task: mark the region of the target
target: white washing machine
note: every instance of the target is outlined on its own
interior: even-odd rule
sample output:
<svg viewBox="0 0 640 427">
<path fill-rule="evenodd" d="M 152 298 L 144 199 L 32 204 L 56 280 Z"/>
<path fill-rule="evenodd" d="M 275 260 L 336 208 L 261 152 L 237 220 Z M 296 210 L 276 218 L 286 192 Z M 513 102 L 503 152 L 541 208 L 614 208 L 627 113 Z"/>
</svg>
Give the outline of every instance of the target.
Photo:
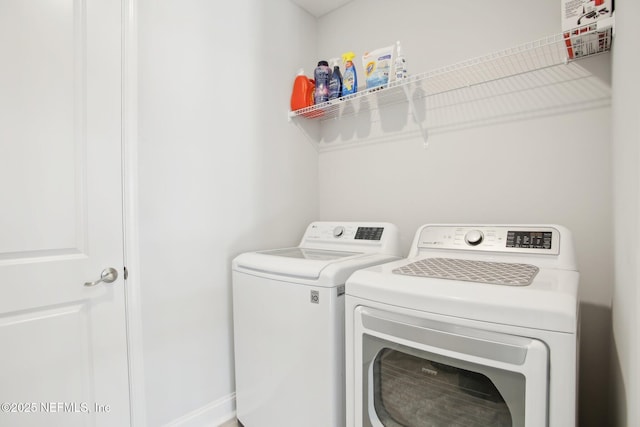
<svg viewBox="0 0 640 427">
<path fill-rule="evenodd" d="M 574 427 L 576 423 L 578 330 L 578 291 L 579 279 L 571 235 L 567 229 L 556 225 L 481 225 L 424 225 L 417 232 L 408 258 L 355 272 L 346 283 L 346 349 L 347 427 L 452 426 Z"/>
<path fill-rule="evenodd" d="M 237 419 L 246 427 L 339 427 L 345 425 L 344 364 L 344 285 L 347 278 L 358 269 L 398 259 L 400 255 L 398 229 L 390 223 L 316 222 L 309 225 L 298 247 L 246 253 L 235 258 L 232 267 L 236 398 Z"/>
</svg>

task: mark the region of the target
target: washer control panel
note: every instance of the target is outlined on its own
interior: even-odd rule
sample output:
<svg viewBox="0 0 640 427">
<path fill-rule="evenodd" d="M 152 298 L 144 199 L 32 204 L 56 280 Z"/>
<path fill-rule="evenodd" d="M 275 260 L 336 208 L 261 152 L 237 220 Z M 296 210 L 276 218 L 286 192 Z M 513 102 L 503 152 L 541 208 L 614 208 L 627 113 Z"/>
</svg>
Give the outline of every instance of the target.
<svg viewBox="0 0 640 427">
<path fill-rule="evenodd" d="M 342 225 L 326 224 L 317 224 L 311 226 L 307 231 L 306 237 L 310 239 L 321 240 L 332 240 L 336 239 L 345 240 L 372 241 L 379 241 L 382 239 L 385 228 L 384 226 L 367 226 L 347 224 Z"/>
<path fill-rule="evenodd" d="M 556 228 L 548 226 L 534 226 L 484 225 L 480 226 L 468 225 L 461 226 L 439 225 L 428 225 L 423 228 L 420 234 L 418 242 L 418 249 L 447 249 L 470 250 L 501 252 L 530 253 L 558 255 L 560 251 L 560 233 Z"/>
<path fill-rule="evenodd" d="M 399 232 L 397 226 L 391 223 L 383 222 L 328 222 L 318 221 L 312 223 L 308 226 L 299 246 L 303 248 L 337 251 L 346 251 L 364 253 L 380 253 L 400 256 L 401 252 L 399 244 Z"/>
</svg>

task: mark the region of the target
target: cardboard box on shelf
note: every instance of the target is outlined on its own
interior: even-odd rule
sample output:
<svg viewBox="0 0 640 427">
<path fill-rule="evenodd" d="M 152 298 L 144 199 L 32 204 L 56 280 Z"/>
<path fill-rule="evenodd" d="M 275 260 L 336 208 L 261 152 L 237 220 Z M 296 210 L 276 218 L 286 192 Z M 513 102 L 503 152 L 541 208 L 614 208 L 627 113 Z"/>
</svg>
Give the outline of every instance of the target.
<svg viewBox="0 0 640 427">
<path fill-rule="evenodd" d="M 612 29 L 610 25 L 601 25 L 611 21 L 614 5 L 612 0 L 561 0 L 562 29 L 567 49 L 568 60 L 609 50 L 611 46 Z"/>
</svg>

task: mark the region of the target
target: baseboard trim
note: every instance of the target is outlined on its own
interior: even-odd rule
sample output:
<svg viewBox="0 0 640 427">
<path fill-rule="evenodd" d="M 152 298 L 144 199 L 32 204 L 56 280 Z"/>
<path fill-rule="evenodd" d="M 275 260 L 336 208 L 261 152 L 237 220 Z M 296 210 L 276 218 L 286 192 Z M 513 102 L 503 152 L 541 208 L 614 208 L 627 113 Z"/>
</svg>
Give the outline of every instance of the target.
<svg viewBox="0 0 640 427">
<path fill-rule="evenodd" d="M 165 425 L 165 427 L 218 427 L 235 417 L 235 393 L 230 394 L 208 404 L 194 410 L 176 419 Z"/>
</svg>

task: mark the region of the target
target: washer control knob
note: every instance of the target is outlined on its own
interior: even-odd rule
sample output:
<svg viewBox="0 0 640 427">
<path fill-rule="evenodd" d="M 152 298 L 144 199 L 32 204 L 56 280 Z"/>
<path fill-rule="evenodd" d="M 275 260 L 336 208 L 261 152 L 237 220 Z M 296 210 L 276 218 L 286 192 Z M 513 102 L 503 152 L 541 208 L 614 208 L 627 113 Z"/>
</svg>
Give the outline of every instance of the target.
<svg viewBox="0 0 640 427">
<path fill-rule="evenodd" d="M 479 230 L 472 230 L 468 232 L 467 232 L 465 236 L 465 239 L 466 243 L 472 246 L 476 246 L 482 242 L 484 237 L 483 233 Z"/>
<path fill-rule="evenodd" d="M 344 233 L 345 230 L 343 226 L 338 226 L 334 228 L 333 232 L 333 236 L 336 238 L 342 237 Z"/>
</svg>

